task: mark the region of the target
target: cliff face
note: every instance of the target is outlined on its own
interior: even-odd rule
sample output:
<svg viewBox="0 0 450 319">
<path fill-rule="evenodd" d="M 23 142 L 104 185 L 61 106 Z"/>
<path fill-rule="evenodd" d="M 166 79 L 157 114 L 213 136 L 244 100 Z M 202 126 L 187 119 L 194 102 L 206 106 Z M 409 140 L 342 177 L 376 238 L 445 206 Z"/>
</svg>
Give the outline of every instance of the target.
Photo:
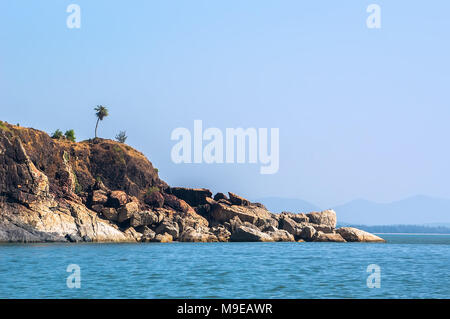
<svg viewBox="0 0 450 319">
<path fill-rule="evenodd" d="M 292 241 L 296 240 L 317 241 L 383 241 L 376 236 L 353 229 L 335 230 L 336 218 L 334 211 L 306 214 L 274 214 L 267 211 L 263 205 L 251 202 L 232 193 L 227 196 L 220 193 L 212 198 L 212 193 L 206 189 L 171 188 L 158 177 L 158 172 L 143 154 L 124 144 L 108 140 L 98 139 L 75 143 L 64 140 L 54 140 L 42 131 L 15 126 L 0 122 L 0 241 L 21 242 L 54 241 L 147 241 L 168 242 L 173 240 L 184 241 Z"/>
</svg>

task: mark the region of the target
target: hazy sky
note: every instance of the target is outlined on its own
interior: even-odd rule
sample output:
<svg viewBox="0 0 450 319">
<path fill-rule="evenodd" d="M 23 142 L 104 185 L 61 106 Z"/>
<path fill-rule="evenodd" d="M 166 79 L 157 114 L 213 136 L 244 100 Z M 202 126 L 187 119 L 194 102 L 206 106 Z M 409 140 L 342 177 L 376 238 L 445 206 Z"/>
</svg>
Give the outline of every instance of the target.
<svg viewBox="0 0 450 319">
<path fill-rule="evenodd" d="M 95 123 L 93 106 L 104 103 L 110 110 L 110 116 L 99 125 L 100 137 L 112 138 L 121 130 L 127 130 L 127 143 L 143 152 L 159 170 L 162 178 L 172 185 L 209 187 L 214 191 L 233 191 L 252 198 L 275 196 L 301 198 L 323 206 L 329 206 L 360 198 L 384 202 L 419 194 L 450 198 L 450 88 L 450 1 L 322 1 L 236 1 L 225 0 L 145 1 L 28 1 L 6 0 L 0 2 L 0 119 L 48 131 L 74 129 L 79 141 L 93 136 Z M 231 128 L 280 128 L 280 169 L 276 175 L 259 175 L 259 164 L 173 164 L 169 153 L 175 142 L 170 140 L 171 132 L 178 127 L 192 128 L 195 119 L 202 119 L 204 127 Z M 366 7 L 373 2 L 381 6 L 381 29 L 368 29 Z M 71 2 L 81 6 L 81 29 L 68 29 L 66 8 Z"/>
</svg>

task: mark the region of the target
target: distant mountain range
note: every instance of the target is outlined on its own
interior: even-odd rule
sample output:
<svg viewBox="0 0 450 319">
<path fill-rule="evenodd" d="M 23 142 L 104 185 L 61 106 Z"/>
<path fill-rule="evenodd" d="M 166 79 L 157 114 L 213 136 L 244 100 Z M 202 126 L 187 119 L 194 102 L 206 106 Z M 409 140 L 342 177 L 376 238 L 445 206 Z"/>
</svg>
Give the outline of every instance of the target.
<svg viewBox="0 0 450 319">
<path fill-rule="evenodd" d="M 338 223 L 343 224 L 374 225 L 399 225 L 397 224 L 412 225 L 447 226 L 450 224 L 450 200 L 420 195 L 388 203 L 378 203 L 361 199 L 355 200 L 342 205 L 331 207 L 336 211 L 338 218 Z M 274 212 L 288 211 L 295 212 L 316 211 L 322 208 L 303 200 L 297 199 L 285 199 L 276 197 L 260 198 L 258 201 L 266 205 L 268 209 Z"/>
</svg>

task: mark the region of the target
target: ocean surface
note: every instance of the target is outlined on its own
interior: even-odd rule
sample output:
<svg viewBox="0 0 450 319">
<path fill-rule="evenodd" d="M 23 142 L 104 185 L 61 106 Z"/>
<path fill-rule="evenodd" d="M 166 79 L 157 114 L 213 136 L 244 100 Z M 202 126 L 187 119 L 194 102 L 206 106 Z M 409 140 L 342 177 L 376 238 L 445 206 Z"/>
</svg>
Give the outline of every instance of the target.
<svg viewBox="0 0 450 319">
<path fill-rule="evenodd" d="M 0 298 L 450 298 L 450 235 L 401 235 L 383 234 L 388 243 L 243 243 L 97 244 L 0 244 Z M 69 288 L 67 282 L 69 276 L 69 283 L 75 282 L 73 273 L 66 270 L 71 263 L 80 266 L 80 288 Z M 374 264 L 379 267 L 379 275 L 366 272 L 368 267 Z M 370 275 L 369 283 L 379 282 L 380 288 L 369 288 L 367 282 Z"/>
</svg>

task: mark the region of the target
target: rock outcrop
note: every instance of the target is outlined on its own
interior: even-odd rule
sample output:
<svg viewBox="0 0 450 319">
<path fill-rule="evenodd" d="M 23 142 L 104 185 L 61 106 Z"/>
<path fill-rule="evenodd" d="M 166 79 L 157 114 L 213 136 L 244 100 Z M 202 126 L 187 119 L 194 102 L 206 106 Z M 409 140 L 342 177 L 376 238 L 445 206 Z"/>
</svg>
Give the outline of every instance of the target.
<svg viewBox="0 0 450 319">
<path fill-rule="evenodd" d="M 315 241 L 352 242 L 357 241 L 382 242 L 380 237 L 349 227 L 336 229 L 336 213 L 331 210 L 306 214 L 284 212 L 278 215 L 268 211 L 264 205 L 252 202 L 234 193 L 217 193 L 214 197 L 210 190 L 203 188 L 170 187 L 158 177 L 158 172 L 143 154 L 124 144 L 109 140 L 97 139 L 76 143 L 65 140 L 52 139 L 45 132 L 15 126 L 0 122 L 0 242 L 156 242 L 165 243 L 174 241 L 197 242 L 236 242 Z"/>
<path fill-rule="evenodd" d="M 373 234 L 369 233 L 365 231 L 350 227 L 343 227 L 338 229 L 335 231 L 343 237 L 347 242 L 384 242 L 384 239 L 381 238 Z"/>
</svg>

